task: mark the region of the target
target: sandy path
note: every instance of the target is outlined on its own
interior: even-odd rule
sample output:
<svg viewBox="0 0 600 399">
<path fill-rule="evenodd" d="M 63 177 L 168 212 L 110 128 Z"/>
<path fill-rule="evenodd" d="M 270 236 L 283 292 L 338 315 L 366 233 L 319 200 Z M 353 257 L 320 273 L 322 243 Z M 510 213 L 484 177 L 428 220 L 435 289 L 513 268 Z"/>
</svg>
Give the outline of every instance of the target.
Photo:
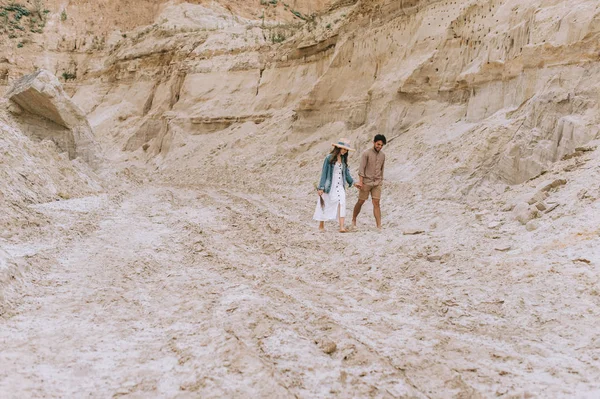
<svg viewBox="0 0 600 399">
<path fill-rule="evenodd" d="M 538 286 L 522 285 L 506 280 L 501 264 L 493 275 L 488 263 L 473 262 L 473 256 L 487 257 L 468 248 L 455 251 L 448 263 L 430 262 L 420 254 L 433 246 L 442 247 L 447 237 L 404 236 L 391 230 L 383 234 L 365 229 L 352 234 L 316 233 L 301 204 L 221 189 L 208 189 L 202 192 L 158 186 L 134 190 L 129 194 L 82 202 L 65 201 L 62 209 L 49 204 L 45 212 L 70 226 L 89 225 L 87 233 L 60 240 L 46 256 L 57 260 L 16 310 L 16 316 L 0 322 L 0 365 L 0 390 L 12 397 L 152 396 L 173 397 L 437 397 L 542 393 L 569 395 L 582 386 L 588 393 L 598 388 L 599 370 L 591 352 L 579 350 L 586 345 L 594 351 L 593 317 L 579 321 L 582 328 L 559 331 L 550 320 L 563 327 L 576 318 L 573 309 L 561 313 L 560 304 L 533 312 L 517 299 L 547 295 Z M 563 277 L 542 282 L 559 284 Z M 557 348 L 557 339 L 567 340 Z M 507 260 L 504 267 L 515 267 Z"/>
<path fill-rule="evenodd" d="M 240 266 L 254 263 L 245 255 L 237 252 L 245 245 L 221 243 L 214 239 L 221 228 L 214 209 L 204 206 L 189 192 L 159 189 L 137 193 L 120 203 L 105 204 L 96 232 L 57 251 L 58 262 L 37 285 L 35 295 L 28 297 L 16 316 L 5 322 L 0 334 L 2 345 L 0 363 L 10 365 L 0 373 L 0 390 L 21 396 L 105 396 L 152 391 L 167 396 L 192 391 L 213 397 L 254 395 L 280 397 L 327 395 L 344 389 L 344 381 L 348 381 L 353 391 L 366 393 L 379 390 L 372 384 L 346 377 L 339 381 L 339 363 L 323 351 L 327 334 L 320 332 L 334 327 L 321 311 L 269 283 L 261 284 L 256 267 L 243 272 Z M 401 375 L 388 361 L 375 357 L 367 367 L 358 367 L 354 374 L 377 373 L 398 393 L 408 392 Z"/>
</svg>

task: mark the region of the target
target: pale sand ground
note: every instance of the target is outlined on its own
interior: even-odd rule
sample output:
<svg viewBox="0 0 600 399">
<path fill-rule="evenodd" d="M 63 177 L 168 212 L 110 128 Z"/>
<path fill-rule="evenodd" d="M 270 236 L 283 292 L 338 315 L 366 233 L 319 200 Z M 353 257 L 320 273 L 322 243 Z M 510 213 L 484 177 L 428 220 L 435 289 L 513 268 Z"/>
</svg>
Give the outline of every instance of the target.
<svg viewBox="0 0 600 399">
<path fill-rule="evenodd" d="M 359 220 L 360 231 L 340 235 L 331 222 L 326 233 L 318 233 L 310 217 L 314 199 L 255 195 L 221 187 L 181 188 L 152 184 L 125 187 L 109 195 L 49 203 L 36 208 L 63 225 L 65 234 L 45 238 L 44 245 L 28 244 L 7 246 L 9 254 L 28 253 L 38 272 L 11 315 L 0 322 L 0 389 L 4 397 L 274 397 L 516 397 L 593 397 L 600 394 L 599 344 L 596 327 L 599 320 L 598 295 L 587 290 L 595 264 L 573 263 L 568 254 L 529 248 L 530 242 L 514 242 L 510 253 L 494 251 L 494 244 L 485 245 L 481 227 L 434 230 L 418 235 L 402 235 L 402 227 L 384 218 L 384 232 L 375 232 L 369 206 Z M 599 239 L 597 231 L 581 241 L 580 252 L 593 259 Z M 349 204 L 357 197 L 351 192 Z"/>
</svg>

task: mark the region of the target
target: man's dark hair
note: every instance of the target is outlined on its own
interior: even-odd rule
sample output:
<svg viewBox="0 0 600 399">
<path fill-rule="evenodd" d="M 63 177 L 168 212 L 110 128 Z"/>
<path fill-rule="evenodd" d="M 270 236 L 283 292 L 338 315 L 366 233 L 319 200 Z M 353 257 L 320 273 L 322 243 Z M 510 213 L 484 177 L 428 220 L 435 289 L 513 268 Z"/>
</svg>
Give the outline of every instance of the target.
<svg viewBox="0 0 600 399">
<path fill-rule="evenodd" d="M 375 135 L 373 142 L 382 141 L 385 146 L 386 143 L 386 138 L 385 136 L 381 134 L 376 134 L 378 135 Z"/>
</svg>

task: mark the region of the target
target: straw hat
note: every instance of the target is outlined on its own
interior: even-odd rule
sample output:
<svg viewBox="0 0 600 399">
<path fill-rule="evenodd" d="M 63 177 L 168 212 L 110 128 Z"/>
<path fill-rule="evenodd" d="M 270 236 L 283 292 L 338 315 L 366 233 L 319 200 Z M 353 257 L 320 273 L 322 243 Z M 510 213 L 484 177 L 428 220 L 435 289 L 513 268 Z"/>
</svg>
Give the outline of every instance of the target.
<svg viewBox="0 0 600 399">
<path fill-rule="evenodd" d="M 355 149 L 351 148 L 351 142 L 346 138 L 340 138 L 337 143 L 332 143 L 332 145 L 336 147 L 345 149 L 349 151 L 355 151 Z"/>
</svg>

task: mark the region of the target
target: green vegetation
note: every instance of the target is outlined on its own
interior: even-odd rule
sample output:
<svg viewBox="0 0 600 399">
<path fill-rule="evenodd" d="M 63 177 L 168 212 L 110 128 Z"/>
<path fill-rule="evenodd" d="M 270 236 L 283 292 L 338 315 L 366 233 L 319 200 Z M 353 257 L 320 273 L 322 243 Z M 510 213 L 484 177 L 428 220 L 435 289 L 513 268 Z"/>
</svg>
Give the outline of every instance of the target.
<svg viewBox="0 0 600 399">
<path fill-rule="evenodd" d="M 76 74 L 74 73 L 66 72 L 66 71 L 62 73 L 62 77 L 63 77 L 65 81 L 72 80 L 76 79 Z"/>
<path fill-rule="evenodd" d="M 309 15 L 305 15 L 296 10 L 292 10 L 294 9 L 290 10 L 291 13 L 298 18 L 304 20 L 304 21 L 313 23 L 315 22 L 316 14 Z"/>
<path fill-rule="evenodd" d="M 21 20 L 22 17 L 31 15 L 30 11 L 24 7 L 18 4 L 14 3 L 11 4 L 3 7 L 3 10 L 7 12 L 12 12 L 14 20 L 17 21 Z"/>
<path fill-rule="evenodd" d="M 47 14 L 51 12 L 47 9 L 42 10 L 43 0 L 33 0 L 34 5 L 29 8 L 27 6 L 14 2 L 7 5 L 0 5 L 0 35 L 7 34 L 10 39 L 19 37 L 23 37 L 26 30 L 32 33 L 42 33 L 46 24 Z M 23 47 L 23 42 L 19 42 L 18 47 Z M 24 25 L 28 27 L 27 30 Z"/>
<path fill-rule="evenodd" d="M 286 40 L 286 36 L 283 34 L 279 32 L 275 32 L 277 33 L 271 33 L 271 40 L 273 44 L 278 43 L 280 43 Z"/>
<path fill-rule="evenodd" d="M 64 9 L 61 13 L 61 21 L 63 21 L 63 22 L 67 20 L 67 14 L 65 10 Z"/>
<path fill-rule="evenodd" d="M 17 48 L 21 48 L 25 45 L 21 42 L 20 42 L 17 44 Z"/>
</svg>

